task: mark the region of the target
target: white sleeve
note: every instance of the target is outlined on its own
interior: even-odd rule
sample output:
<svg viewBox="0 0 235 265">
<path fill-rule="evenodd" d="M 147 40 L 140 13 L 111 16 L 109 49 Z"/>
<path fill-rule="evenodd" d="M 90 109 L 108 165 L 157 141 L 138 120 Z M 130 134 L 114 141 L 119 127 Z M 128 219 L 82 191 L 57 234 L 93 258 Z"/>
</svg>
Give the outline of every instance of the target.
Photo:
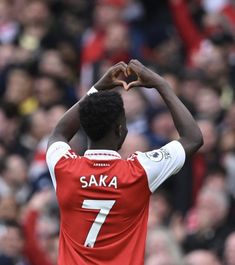
<svg viewBox="0 0 235 265">
<path fill-rule="evenodd" d="M 52 180 L 54 188 L 56 189 L 56 181 L 54 169 L 58 161 L 65 155 L 67 151 L 71 149 L 71 148 L 67 143 L 60 141 L 53 143 L 48 149 L 46 155 L 46 160 L 49 170 Z"/>
<path fill-rule="evenodd" d="M 183 147 L 179 141 L 173 141 L 159 149 L 144 153 L 140 152 L 137 152 L 137 158 L 140 163 L 144 169 L 146 173 L 148 181 L 150 191 L 153 192 L 170 176 L 177 173 L 181 169 L 184 164 L 185 160 L 185 151 Z"/>
</svg>

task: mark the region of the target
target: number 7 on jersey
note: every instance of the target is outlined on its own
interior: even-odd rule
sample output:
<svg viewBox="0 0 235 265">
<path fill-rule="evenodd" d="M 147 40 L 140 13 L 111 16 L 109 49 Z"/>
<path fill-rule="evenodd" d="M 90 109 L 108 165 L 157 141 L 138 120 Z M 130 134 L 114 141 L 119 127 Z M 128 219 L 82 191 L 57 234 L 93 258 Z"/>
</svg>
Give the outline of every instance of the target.
<svg viewBox="0 0 235 265">
<path fill-rule="evenodd" d="M 85 241 L 84 246 L 94 247 L 95 242 L 101 227 L 105 221 L 107 216 L 109 213 L 115 202 L 115 200 L 84 200 L 83 203 L 82 208 L 100 210 L 91 227 L 89 231 Z"/>
</svg>

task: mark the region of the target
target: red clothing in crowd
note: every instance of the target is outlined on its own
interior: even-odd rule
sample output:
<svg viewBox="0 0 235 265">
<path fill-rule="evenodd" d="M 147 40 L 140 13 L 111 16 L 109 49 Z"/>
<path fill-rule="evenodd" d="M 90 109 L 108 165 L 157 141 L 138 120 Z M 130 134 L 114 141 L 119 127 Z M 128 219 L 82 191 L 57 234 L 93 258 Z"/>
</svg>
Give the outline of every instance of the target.
<svg viewBox="0 0 235 265">
<path fill-rule="evenodd" d="M 28 259 L 31 265 L 54 265 L 48 258 L 45 252 L 40 248 L 36 234 L 36 223 L 40 214 L 36 211 L 32 210 L 27 214 L 26 220 L 24 224 L 25 242 L 25 255 Z"/>
</svg>

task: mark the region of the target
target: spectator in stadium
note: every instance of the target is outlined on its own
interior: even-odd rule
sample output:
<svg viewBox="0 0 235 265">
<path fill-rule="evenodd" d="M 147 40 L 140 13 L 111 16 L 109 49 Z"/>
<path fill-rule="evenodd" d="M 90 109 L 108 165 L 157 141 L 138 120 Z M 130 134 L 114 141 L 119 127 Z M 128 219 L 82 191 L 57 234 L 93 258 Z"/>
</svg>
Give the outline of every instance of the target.
<svg viewBox="0 0 235 265">
<path fill-rule="evenodd" d="M 24 8 L 20 16 L 20 20 L 22 25 L 22 31 L 18 37 L 18 42 L 20 47 L 25 50 L 31 53 L 39 51 L 42 46 L 42 41 L 50 32 L 52 22 L 51 19 L 52 18 L 47 1 L 36 0 L 32 1 L 26 1 Z"/>
<path fill-rule="evenodd" d="M 178 171 L 183 165 L 186 155 L 189 156 L 199 149 L 203 142 L 200 130 L 190 113 L 177 97 L 164 79 L 144 66 L 138 60 L 131 60 L 128 65 L 121 62 L 110 68 L 81 101 L 68 110 L 56 126 L 48 142 L 47 162 L 58 197 L 61 213 L 61 226 L 59 264 L 66 262 L 73 264 L 91 264 L 95 262 L 110 264 L 118 263 L 127 264 L 144 264 L 144 249 L 147 224 L 147 217 L 150 194 L 168 177 Z M 139 87 L 156 88 L 169 108 L 180 137 L 178 141 L 173 141 L 158 150 L 150 152 L 133 154 L 128 160 L 122 160 L 117 152 L 121 147 L 127 134 L 125 115 L 122 98 L 117 93 L 101 90 L 109 90 L 121 84 L 127 90 L 133 87 Z M 89 138 L 89 148 L 83 157 L 78 156 L 71 148 L 68 143 L 78 130 L 82 126 Z M 86 222 L 94 208 L 105 212 L 100 222 L 100 214 L 91 226 Z M 128 76 L 134 72 L 138 79 L 128 84 L 124 81 L 118 79 L 121 72 Z M 116 219 L 111 209 L 115 203 L 115 208 L 120 220 Z M 110 217 L 107 217 L 109 230 L 104 222 L 110 210 Z M 78 226 L 88 228 L 76 233 Z M 136 205 L 136 209 L 127 209 L 127 205 L 132 207 Z M 104 227 L 102 230 L 100 223 L 104 223 Z M 106 194 L 104 202 L 102 194 Z M 69 172 L 69 178 L 64 177 Z M 147 181 L 142 177 L 147 175 Z M 125 172 L 122 177 L 123 166 Z M 67 192 L 63 192 L 65 185 Z M 141 192 L 142 198 L 138 197 Z M 123 239 L 122 233 L 126 234 Z M 87 235 L 86 230 L 90 230 Z M 129 253 L 134 253 L 130 257 Z M 78 204 L 81 208 L 77 209 Z M 111 243 L 115 240 L 115 244 Z"/>
<path fill-rule="evenodd" d="M 32 124 L 32 130 L 31 134 L 33 138 L 37 141 L 34 146 L 34 152 L 31 156 L 29 171 L 29 177 L 34 191 L 44 189 L 52 186 L 51 180 L 49 175 L 48 170 L 45 159 L 46 155 L 47 143 L 49 134 L 56 124 L 60 118 L 65 112 L 68 109 L 63 105 L 55 105 L 46 111 L 39 110 L 35 113 L 35 117 L 31 115 L 32 121 L 36 125 Z M 82 148 L 78 149 L 82 151 Z"/>
<path fill-rule="evenodd" d="M 47 121 L 47 117 L 46 112 L 42 109 L 37 108 L 37 110 L 32 113 L 31 114 L 26 116 L 22 121 L 21 128 L 22 128 L 17 140 L 14 151 L 24 157 L 26 161 L 31 162 L 32 160 L 32 156 L 34 155 L 36 147 L 44 136 L 48 134 L 49 129 L 49 125 Z"/>
<path fill-rule="evenodd" d="M 235 232 L 232 232 L 227 238 L 225 242 L 224 251 L 224 264 L 227 265 L 234 265 L 235 263 Z"/>
<path fill-rule="evenodd" d="M 147 59 L 148 64 L 152 66 L 160 73 L 164 73 L 170 71 L 179 72 L 179 66 L 182 64 L 183 58 L 182 54 L 180 52 L 181 47 L 181 43 L 179 38 L 175 30 L 171 27 L 167 25 L 162 25 L 159 23 L 161 25 L 155 25 L 155 27 L 150 26 L 147 30 L 148 34 L 146 38 L 147 45 L 144 50 L 144 58 Z"/>
<path fill-rule="evenodd" d="M 215 122 L 218 124 L 220 123 L 223 117 L 223 113 L 224 113 L 222 105 L 219 95 L 213 88 L 209 87 L 205 87 L 200 89 L 197 93 L 195 100 L 195 107 L 198 119 L 210 119 L 210 120 Z"/>
<path fill-rule="evenodd" d="M 33 95 L 33 81 L 32 77 L 28 71 L 22 67 L 13 67 L 9 69 L 7 76 L 6 87 L 4 95 L 4 101 L 9 102 L 19 106 L 19 111 L 21 115 L 26 115 L 31 113 L 36 110 L 37 106 L 38 108 L 37 102 L 34 96 Z"/>
<path fill-rule="evenodd" d="M 195 99 L 197 96 L 198 91 L 199 91 L 205 86 L 206 82 L 203 72 L 197 69 L 186 69 L 181 73 L 180 84 L 179 93 L 182 100 L 188 107 L 194 115 L 196 114 L 195 107 Z"/>
<path fill-rule="evenodd" d="M 0 3 L 0 43 L 3 44 L 8 44 L 13 43 L 16 39 L 17 35 L 19 31 L 19 25 L 15 19 L 13 11 L 11 7 L 13 3 L 13 1 L 3 0 Z"/>
<path fill-rule="evenodd" d="M 53 76 L 57 78 L 65 79 L 70 79 L 70 71 L 68 65 L 64 63 L 62 56 L 60 52 L 56 50 L 50 49 L 51 50 L 46 50 L 42 53 L 38 63 L 38 68 L 40 73 Z"/>
<path fill-rule="evenodd" d="M 148 228 L 153 231 L 154 231 L 155 228 L 160 226 L 164 227 L 168 227 L 171 220 L 172 215 L 173 211 L 172 206 L 172 197 L 166 190 L 159 188 L 157 192 L 156 192 L 151 196 L 150 203 L 150 210 L 148 224 Z"/>
<path fill-rule="evenodd" d="M 95 62 L 103 58 L 104 48 L 104 40 L 106 35 L 106 31 L 107 27 L 108 27 L 114 23 L 121 22 L 122 20 L 122 11 L 125 5 L 125 1 L 121 0 L 98 0 L 96 5 L 94 9 L 93 22 L 93 26 L 85 32 L 82 45 L 82 64 Z"/>
<path fill-rule="evenodd" d="M 28 263 L 25 257 L 24 256 L 24 235 L 22 229 L 22 228 L 17 222 L 13 221 L 6 221 L 1 224 L 0 246 L 1 247 L 0 252 L 0 260 L 1 264 L 8 265 L 18 265 L 16 264 L 28 265 Z"/>
<path fill-rule="evenodd" d="M 146 264 L 153 265 L 163 264 L 178 265 L 182 265 L 183 260 L 182 259 L 182 255 L 181 250 L 179 246 L 174 238 L 172 233 L 167 229 L 163 227 L 159 226 L 152 230 L 150 229 L 147 237 L 147 241 Z M 165 260 L 165 263 L 162 261 Z"/>
<path fill-rule="evenodd" d="M 222 155 L 219 151 L 219 146 L 217 145 L 218 141 L 218 136 L 219 136 L 215 122 L 209 119 L 203 119 L 198 121 L 198 124 L 202 132 L 203 137 L 204 141 L 204 145 L 200 149 L 198 153 L 193 156 L 191 163 L 191 170 L 190 174 L 192 174 L 192 205 L 194 205 L 198 194 L 203 184 L 204 179 L 209 168 L 213 165 L 222 160 L 221 155 Z"/>
<path fill-rule="evenodd" d="M 34 83 L 34 89 L 35 95 L 38 101 L 39 106 L 43 108 L 48 108 L 56 104 L 58 104 L 62 102 L 65 96 L 65 90 L 62 84 L 59 79 L 50 75 L 46 74 L 41 74 L 43 75 L 38 75 Z"/>
<path fill-rule="evenodd" d="M 203 264 L 210 265 L 221 265 L 221 261 L 219 259 L 212 251 L 206 250 L 196 250 L 189 253 L 185 256 L 185 265 L 199 265 Z"/>
<path fill-rule="evenodd" d="M 155 110 L 151 115 L 149 123 L 150 132 L 149 130 L 148 136 L 151 140 L 151 144 L 153 148 L 157 148 L 165 144 L 175 137 L 175 129 L 173 121 L 171 116 L 167 108 L 165 107 L 160 108 Z"/>
<path fill-rule="evenodd" d="M 141 90 L 137 88 L 138 89 L 132 90 L 130 90 L 127 94 L 125 90 L 119 92 L 121 93 L 123 99 L 126 116 L 127 123 L 127 127 L 129 132 L 144 134 L 147 130 L 147 125 L 148 127 L 146 114 L 148 107 L 148 102 L 145 97 L 145 96 Z M 132 100 L 134 100 L 135 104 L 132 104 Z"/>
<path fill-rule="evenodd" d="M 194 66 L 194 59 L 197 54 L 204 45 L 207 45 L 209 39 L 216 34 L 220 34 L 225 32 L 229 29 L 224 25 L 222 17 L 223 13 L 227 13 L 222 11 L 230 9 L 231 12 L 227 12 L 228 16 L 232 15 L 234 19 L 235 10 L 232 4 L 227 5 L 226 0 L 219 3 L 225 2 L 221 5 L 217 5 L 217 3 L 212 4 L 210 3 L 211 8 L 206 8 L 210 6 L 204 3 L 213 2 L 210 0 L 202 1 L 204 5 L 202 5 L 208 13 L 204 12 L 202 20 L 202 26 L 200 29 L 195 21 L 190 10 L 190 6 L 188 2 L 184 0 L 169 0 L 169 5 L 171 12 L 173 18 L 177 29 L 185 47 L 187 52 L 188 61 Z M 212 10 L 214 6 L 214 10 Z"/>
<path fill-rule="evenodd" d="M 1 193 L 0 202 L 0 222 L 9 221 L 13 221 L 18 220 L 20 213 L 20 208 L 14 196 L 14 195 L 7 193 L 4 194 L 2 190 L 0 192 Z"/>
<path fill-rule="evenodd" d="M 227 185 L 230 192 L 233 196 L 234 198 L 235 192 L 235 180 L 234 175 L 235 157 L 234 153 L 235 147 L 235 125 L 234 121 L 235 109 L 235 104 L 233 103 L 228 110 L 223 121 L 223 127 L 221 135 L 222 135 L 221 140 L 220 148 L 224 155 L 223 159 L 225 168 L 226 168 L 228 174 L 228 178 Z"/>
<path fill-rule="evenodd" d="M 147 138 L 142 134 L 135 132 L 129 132 L 127 136 L 119 152 L 122 158 L 126 159 L 137 150 L 143 152 L 145 152 L 149 150 L 149 143 Z"/>
<path fill-rule="evenodd" d="M 147 259 L 145 264 L 148 265 L 176 265 L 181 264 L 183 263 L 178 263 L 174 260 L 175 259 L 167 254 L 160 254 L 158 255 L 153 255 L 148 258 Z"/>
<path fill-rule="evenodd" d="M 19 155 L 15 154 L 11 154 L 5 158 L 0 179 L 1 184 L 1 188 L 0 189 L 3 193 L 7 194 L 12 195 L 14 194 L 16 201 L 19 204 L 24 204 L 27 200 L 30 193 L 30 189 L 28 181 L 28 167 L 25 160 Z"/>
<path fill-rule="evenodd" d="M 215 165 L 210 167 L 210 168 L 207 173 L 204 181 L 203 186 L 211 189 L 216 190 L 227 193 L 228 189 L 227 184 L 227 174 L 226 170 L 222 165 L 218 164 Z"/>
<path fill-rule="evenodd" d="M 58 222 L 53 218 L 49 216 L 49 206 L 54 203 L 54 195 L 52 190 L 46 190 L 35 193 L 30 200 L 27 207 L 23 225 L 24 229 L 25 237 L 25 252 L 28 259 L 32 265 L 55 265 L 56 263 L 58 252 L 57 244 L 58 240 Z"/>
<path fill-rule="evenodd" d="M 201 29 L 195 22 L 190 12 L 188 3 L 184 0 L 169 0 L 169 3 L 173 19 L 176 27 L 183 42 L 187 55 L 188 66 L 200 69 L 202 69 L 207 78 L 218 92 L 223 102 L 224 106 L 228 107 L 232 102 L 234 91 L 232 83 L 232 78 L 229 73 L 233 68 L 229 68 L 229 60 L 228 58 L 232 56 L 233 52 L 232 53 L 234 43 L 231 28 L 223 24 L 223 15 L 229 17 L 229 21 L 234 21 L 235 13 L 235 9 L 232 4 L 224 2 L 219 8 L 217 5 L 217 14 L 215 11 L 208 14 L 205 13 L 203 18 L 201 20 Z M 216 41 L 216 39 L 221 39 L 221 41 Z M 210 2 L 211 0 L 203 2 Z M 203 23 L 208 21 L 209 23 Z M 212 21 L 216 23 L 210 23 Z"/>
<path fill-rule="evenodd" d="M 15 140 L 15 137 L 19 128 L 20 122 L 20 117 L 17 105 L 3 101 L 0 105 L 0 138 L 8 149 L 9 151 L 12 148 Z"/>
<path fill-rule="evenodd" d="M 5 44 L 0 46 L 0 71 L 1 75 L 2 75 L 5 68 L 9 65 L 16 63 L 15 53 L 16 49 L 16 47 L 14 45 L 10 44 Z M 1 89 L 1 95 L 3 91 L 4 91 L 2 87 Z"/>
<path fill-rule="evenodd" d="M 226 222 L 229 226 L 234 227 L 235 219 L 235 215 L 234 206 L 235 208 L 234 198 L 231 186 L 232 186 L 232 183 L 228 174 L 228 172 L 225 167 L 220 164 L 216 164 L 218 165 L 211 166 L 209 170 L 206 175 L 203 186 L 213 190 L 215 191 L 222 192 L 227 196 L 228 200 L 229 208 Z"/>
<path fill-rule="evenodd" d="M 131 52 L 130 45 L 131 45 L 128 26 L 120 22 L 116 22 L 106 26 L 105 34 L 103 42 L 103 50 L 101 58 L 103 60 L 96 60 L 90 63 L 82 64 L 81 73 L 81 80 L 80 95 L 85 94 L 95 81 L 100 76 L 112 65 L 120 61 L 129 61 L 131 57 Z"/>
<path fill-rule="evenodd" d="M 183 243 L 184 250 L 187 252 L 198 249 L 204 249 L 214 251 L 217 255 L 222 256 L 222 252 L 223 244 L 226 238 L 233 229 L 228 223 L 227 218 L 229 210 L 229 203 L 226 192 L 216 189 L 212 189 L 206 186 L 198 194 L 197 202 L 195 208 L 189 214 L 187 218 L 186 225 L 186 237 Z"/>
</svg>

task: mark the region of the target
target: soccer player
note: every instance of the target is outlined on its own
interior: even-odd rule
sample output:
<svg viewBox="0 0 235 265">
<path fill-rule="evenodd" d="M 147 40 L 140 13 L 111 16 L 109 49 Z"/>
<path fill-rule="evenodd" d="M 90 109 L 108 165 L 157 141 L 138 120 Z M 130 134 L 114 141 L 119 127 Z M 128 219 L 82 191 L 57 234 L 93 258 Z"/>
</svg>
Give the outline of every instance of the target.
<svg viewBox="0 0 235 265">
<path fill-rule="evenodd" d="M 81 100 L 68 110 L 58 123 L 51 135 L 48 143 L 47 162 L 56 192 L 60 209 L 61 219 L 59 254 L 59 265 L 87 265 L 91 264 L 108 265 L 143 265 L 148 214 L 149 202 L 150 195 L 171 175 L 179 171 L 184 164 L 185 156 L 192 155 L 203 143 L 201 132 L 190 113 L 173 92 L 166 81 L 162 77 L 148 69 L 137 60 L 131 60 L 127 66 L 123 61 L 113 66 L 107 72 Z M 144 153 L 138 152 L 133 154 L 126 160 L 122 159 L 118 153 L 127 133 L 125 115 L 122 98 L 118 93 L 110 90 L 120 84 L 127 90 L 139 86 L 156 89 L 162 97 L 169 109 L 180 137 L 159 149 Z M 70 149 L 69 142 L 81 126 L 89 138 L 89 147 L 84 156 L 80 156 Z M 118 78 L 121 72 L 127 75 L 134 73 L 138 76 L 137 80 L 127 84 Z"/>
</svg>

